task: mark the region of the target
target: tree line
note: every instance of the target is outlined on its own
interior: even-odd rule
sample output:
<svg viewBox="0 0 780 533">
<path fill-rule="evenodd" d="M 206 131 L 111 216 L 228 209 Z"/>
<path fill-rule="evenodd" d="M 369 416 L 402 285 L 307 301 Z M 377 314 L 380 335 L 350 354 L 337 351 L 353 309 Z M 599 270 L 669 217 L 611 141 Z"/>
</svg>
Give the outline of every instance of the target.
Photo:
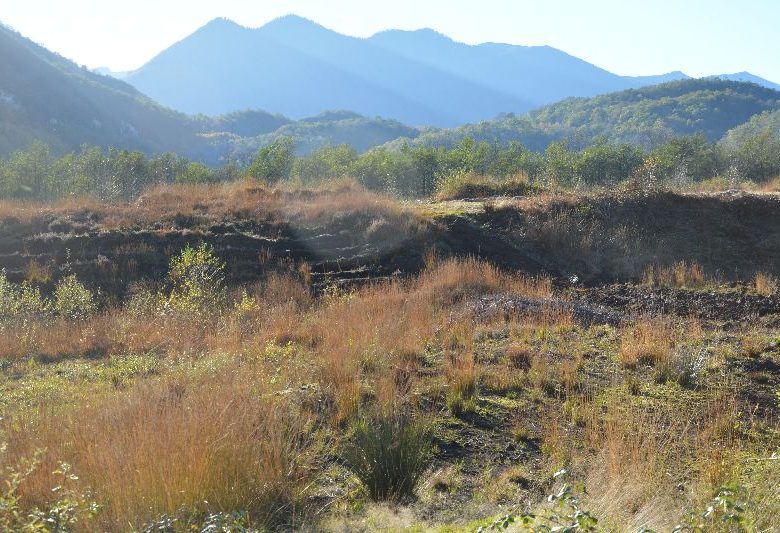
<svg viewBox="0 0 780 533">
<path fill-rule="evenodd" d="M 435 193 L 440 183 L 454 175 L 475 174 L 500 180 L 523 174 L 535 184 L 565 187 L 607 186 L 629 180 L 686 185 L 719 177 L 731 180 L 761 183 L 780 175 L 780 139 L 768 131 L 748 138 L 735 147 L 708 142 L 703 135 L 672 138 L 649 152 L 631 144 L 614 144 L 601 139 L 582 149 L 573 150 L 564 142 L 552 142 L 543 153 L 532 151 L 516 142 L 504 145 L 465 138 L 451 148 L 403 145 L 397 149 L 378 147 L 361 154 L 347 145 L 322 148 L 304 157 L 296 157 L 294 142 L 288 138 L 280 138 L 262 148 L 245 164 L 230 162 L 216 169 L 167 153 L 149 157 L 137 151 L 88 147 L 57 158 L 45 144 L 37 143 L 0 160 L 0 197 L 30 199 L 46 201 L 75 196 L 90 196 L 109 201 L 132 199 L 148 186 L 161 183 L 211 183 L 249 177 L 275 184 L 287 180 L 307 187 L 343 177 L 351 177 L 370 190 L 381 191 L 404 197 L 426 197 Z"/>
</svg>

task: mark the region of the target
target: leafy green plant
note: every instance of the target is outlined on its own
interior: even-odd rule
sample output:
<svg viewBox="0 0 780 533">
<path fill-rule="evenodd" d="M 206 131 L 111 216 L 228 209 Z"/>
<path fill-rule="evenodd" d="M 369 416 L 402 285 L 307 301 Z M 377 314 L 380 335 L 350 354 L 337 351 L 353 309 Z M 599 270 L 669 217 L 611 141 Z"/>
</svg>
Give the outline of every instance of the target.
<svg viewBox="0 0 780 533">
<path fill-rule="evenodd" d="M 39 289 L 23 282 L 20 286 L 9 281 L 4 270 L 0 270 L 0 324 L 44 316 L 49 312 L 50 308 L 49 302 L 41 296 Z"/>
<path fill-rule="evenodd" d="M 78 280 L 75 275 L 70 275 L 59 282 L 55 290 L 54 295 L 53 308 L 58 315 L 68 319 L 77 321 L 86 319 L 93 315 L 97 309 L 97 304 L 93 293 L 80 282 Z"/>
<path fill-rule="evenodd" d="M 557 492 L 549 495 L 547 499 L 551 505 L 551 509 L 544 509 L 537 513 L 509 513 L 497 519 L 489 525 L 478 528 L 476 533 L 482 533 L 486 531 L 504 531 L 516 523 L 523 530 L 548 533 L 549 532 L 572 533 L 597 531 L 598 519 L 590 512 L 581 508 L 579 500 L 569 483 L 563 483 Z M 554 479 L 563 480 L 568 474 L 566 470 L 560 470 L 553 475 Z M 649 533 L 646 529 L 644 533 Z"/>
<path fill-rule="evenodd" d="M 719 487 L 703 512 L 689 514 L 684 521 L 673 529 L 673 533 L 682 532 L 714 532 L 751 531 L 750 524 L 746 514 L 746 507 L 742 497 L 743 490 L 739 487 L 731 486 Z"/>
<path fill-rule="evenodd" d="M 62 532 L 78 529 L 91 530 L 88 524 L 99 512 L 99 505 L 87 494 L 78 493 L 70 486 L 79 478 L 73 473 L 70 464 L 62 462 L 53 473 L 60 483 L 51 490 L 58 499 L 42 509 L 37 507 L 31 508 L 24 508 L 21 503 L 20 488 L 24 482 L 41 464 L 45 450 L 37 450 L 31 458 L 22 459 L 16 466 L 8 467 L 4 477 L 4 487 L 0 491 L 0 530 L 5 531 Z M 5 452 L 6 447 L 3 443 L 0 451 Z"/>
<path fill-rule="evenodd" d="M 230 513 L 224 512 L 209 513 L 204 518 L 203 514 L 187 512 L 186 508 L 173 515 L 165 514 L 161 515 L 149 523 L 144 524 L 141 530 L 145 533 L 174 533 L 178 531 L 189 531 L 205 533 L 215 533 L 219 532 L 230 533 L 247 533 L 259 531 L 249 525 L 249 519 L 246 512 L 235 511 Z"/>
<path fill-rule="evenodd" d="M 202 243 L 196 248 L 188 246 L 177 256 L 170 261 L 169 278 L 172 287 L 167 304 L 171 309 L 188 313 L 198 313 L 210 308 L 220 307 L 224 302 L 225 295 L 224 286 L 224 279 L 225 263 L 215 255 L 211 246 Z"/>
<path fill-rule="evenodd" d="M 427 424 L 394 414 L 389 414 L 361 420 L 355 425 L 351 441 L 347 446 L 343 454 L 344 463 L 358 478 L 364 486 L 370 498 L 376 501 L 387 500 L 397 501 L 410 498 L 422 476 L 429 466 L 432 458 L 431 431 Z"/>
</svg>

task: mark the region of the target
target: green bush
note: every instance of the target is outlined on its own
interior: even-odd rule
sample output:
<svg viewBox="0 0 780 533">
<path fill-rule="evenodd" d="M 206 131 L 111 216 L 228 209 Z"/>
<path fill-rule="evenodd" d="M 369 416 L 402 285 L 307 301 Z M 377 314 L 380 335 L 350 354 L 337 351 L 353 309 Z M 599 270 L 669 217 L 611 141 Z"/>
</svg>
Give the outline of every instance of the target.
<svg viewBox="0 0 780 533">
<path fill-rule="evenodd" d="M 54 295 L 53 307 L 55 312 L 60 316 L 72 320 L 84 320 L 92 316 L 97 311 L 97 305 L 93 293 L 80 282 L 78 280 L 75 275 L 70 275 L 59 282 L 55 290 Z"/>
<path fill-rule="evenodd" d="M 363 419 L 355 425 L 352 438 L 343 455 L 345 463 L 363 484 L 370 498 L 376 501 L 390 500 L 397 501 L 411 498 L 420 479 L 429 466 L 432 458 L 431 431 L 427 424 L 397 415 L 384 415 L 369 419 Z"/>
<path fill-rule="evenodd" d="M 39 290 L 26 283 L 17 285 L 9 281 L 4 271 L 0 270 L 0 325 L 10 322 L 45 316 L 49 312 L 50 306 L 49 302 L 42 298 Z"/>
<path fill-rule="evenodd" d="M 223 305 L 225 299 L 224 282 L 225 263 L 214 254 L 212 247 L 203 243 L 196 248 L 188 246 L 176 257 L 171 260 L 169 275 L 171 290 L 167 304 L 172 310 L 191 313 L 199 313 L 209 309 L 217 309 Z"/>
</svg>

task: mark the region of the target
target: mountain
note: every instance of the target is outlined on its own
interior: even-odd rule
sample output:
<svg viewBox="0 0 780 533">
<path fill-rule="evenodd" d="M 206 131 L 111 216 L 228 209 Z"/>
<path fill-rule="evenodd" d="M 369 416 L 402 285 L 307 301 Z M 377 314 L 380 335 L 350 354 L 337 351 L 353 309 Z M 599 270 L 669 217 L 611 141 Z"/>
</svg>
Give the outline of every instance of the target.
<svg viewBox="0 0 780 533">
<path fill-rule="evenodd" d="M 343 36 L 299 17 L 285 17 L 253 31 L 223 19 L 213 21 L 160 54 L 140 69 L 128 75 L 127 80 L 143 92 L 165 105 L 190 113 L 219 114 L 245 108 L 262 108 L 296 118 L 314 115 L 328 109 L 349 109 L 367 116 L 385 116 L 413 124 L 453 125 L 511 110 L 525 111 L 533 104 L 388 52 L 361 39 Z"/>
<path fill-rule="evenodd" d="M 326 144 L 350 143 L 358 149 L 367 149 L 369 145 L 385 143 L 400 136 L 415 137 L 418 131 L 394 121 L 367 118 L 352 113 L 332 112 L 295 124 L 288 117 L 255 110 L 243 110 L 215 117 L 190 116 L 162 107 L 125 82 L 84 69 L 23 37 L 9 28 L 0 25 L 0 150 L 0 157 L 38 141 L 45 142 L 58 154 L 76 150 L 84 144 L 104 147 L 113 146 L 152 154 L 170 151 L 211 164 L 218 164 L 234 154 L 246 156 L 247 151 L 263 145 L 282 135 L 289 135 L 300 143 L 299 150 L 303 153 Z"/>
<path fill-rule="evenodd" d="M 465 137 L 504 143 L 517 141 L 534 150 L 544 150 L 552 141 L 565 140 L 574 148 L 582 147 L 601 137 L 610 141 L 637 144 L 644 147 L 652 147 L 674 136 L 702 133 L 711 141 L 717 141 L 729 130 L 744 123 L 759 113 L 780 109 L 780 92 L 751 83 L 714 79 L 688 79 L 637 89 L 632 89 L 589 98 L 570 98 L 541 108 L 523 116 L 508 114 L 495 119 L 453 129 L 427 131 L 416 138 L 415 143 L 433 146 L 451 146 Z"/>
<path fill-rule="evenodd" d="M 656 76 L 627 77 L 617 75 L 564 52 L 548 46 L 523 46 L 493 43 L 470 45 L 458 42 L 431 29 L 413 31 L 389 30 L 375 34 L 369 42 L 405 57 L 515 96 L 532 103 L 536 107 L 572 96 L 588 96 L 688 78 L 684 73 L 678 71 Z"/>
<path fill-rule="evenodd" d="M 771 138 L 780 139 L 780 110 L 769 111 L 753 116 L 746 122 L 728 131 L 723 137 L 721 141 L 725 146 L 736 147 L 741 145 L 748 139 L 763 135 L 767 135 Z"/>
<path fill-rule="evenodd" d="M 42 141 L 50 145 L 54 151 L 60 153 L 77 149 L 80 145 L 114 146 L 151 153 L 169 151 L 215 162 L 224 148 L 216 146 L 200 134 L 211 127 L 208 120 L 190 117 L 160 106 L 127 83 L 94 73 L 34 43 L 7 27 L 0 25 L 0 134 L 0 155 L 25 147 L 35 141 Z"/>
<path fill-rule="evenodd" d="M 690 78 L 680 71 L 654 76 L 620 76 L 549 46 L 521 46 L 493 43 L 467 45 L 429 29 L 413 31 L 387 30 L 366 39 L 344 36 L 306 19 L 292 15 L 278 19 L 254 30 L 224 19 L 216 19 L 164 51 L 136 71 L 125 74 L 125 80 L 164 105 L 189 113 L 220 114 L 247 108 L 261 108 L 295 118 L 315 115 L 327 109 L 350 109 L 368 117 L 380 115 L 414 125 L 450 127 L 492 118 L 506 112 L 521 113 L 572 96 L 592 96 Z M 737 75 L 768 87 L 772 83 L 746 73 Z"/>
<path fill-rule="evenodd" d="M 360 153 L 366 151 L 375 146 L 384 144 L 399 138 L 414 139 L 420 134 L 420 130 L 405 125 L 397 121 L 378 118 L 368 118 L 353 112 L 343 111 L 328 111 L 316 116 L 289 123 L 270 133 L 240 140 L 234 140 L 234 151 L 240 160 L 252 155 L 258 148 L 269 144 L 281 137 L 288 137 L 293 139 L 298 155 L 307 155 L 319 148 L 347 144 Z"/>
<path fill-rule="evenodd" d="M 776 90 L 780 90 L 780 84 L 775 83 L 755 75 L 748 72 L 738 72 L 740 73 L 728 74 L 724 74 L 713 76 L 716 78 L 727 80 L 748 82 Z"/>
</svg>

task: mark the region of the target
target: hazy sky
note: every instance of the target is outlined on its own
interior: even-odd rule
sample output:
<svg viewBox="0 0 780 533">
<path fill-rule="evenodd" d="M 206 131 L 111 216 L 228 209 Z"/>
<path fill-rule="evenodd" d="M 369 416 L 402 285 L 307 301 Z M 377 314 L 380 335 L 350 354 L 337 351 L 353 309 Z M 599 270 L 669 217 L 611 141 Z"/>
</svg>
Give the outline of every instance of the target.
<svg viewBox="0 0 780 533">
<path fill-rule="evenodd" d="M 136 69 L 166 47 L 188 35 L 214 17 L 226 17 L 248 27 L 257 27 L 281 15 L 293 13 L 309 18 L 329 28 L 354 36 L 367 36 L 387 28 L 416 29 L 429 26 L 462 42 L 475 43 L 489 41 L 528 45 L 548 44 L 619 74 L 633 75 L 662 73 L 678 69 L 695 76 L 746 70 L 780 83 L 780 58 L 779 45 L 780 0 L 343 0 L 50 0 L 3 0 L 0 20 L 54 51 L 89 67 L 107 66 L 115 70 Z"/>
</svg>

